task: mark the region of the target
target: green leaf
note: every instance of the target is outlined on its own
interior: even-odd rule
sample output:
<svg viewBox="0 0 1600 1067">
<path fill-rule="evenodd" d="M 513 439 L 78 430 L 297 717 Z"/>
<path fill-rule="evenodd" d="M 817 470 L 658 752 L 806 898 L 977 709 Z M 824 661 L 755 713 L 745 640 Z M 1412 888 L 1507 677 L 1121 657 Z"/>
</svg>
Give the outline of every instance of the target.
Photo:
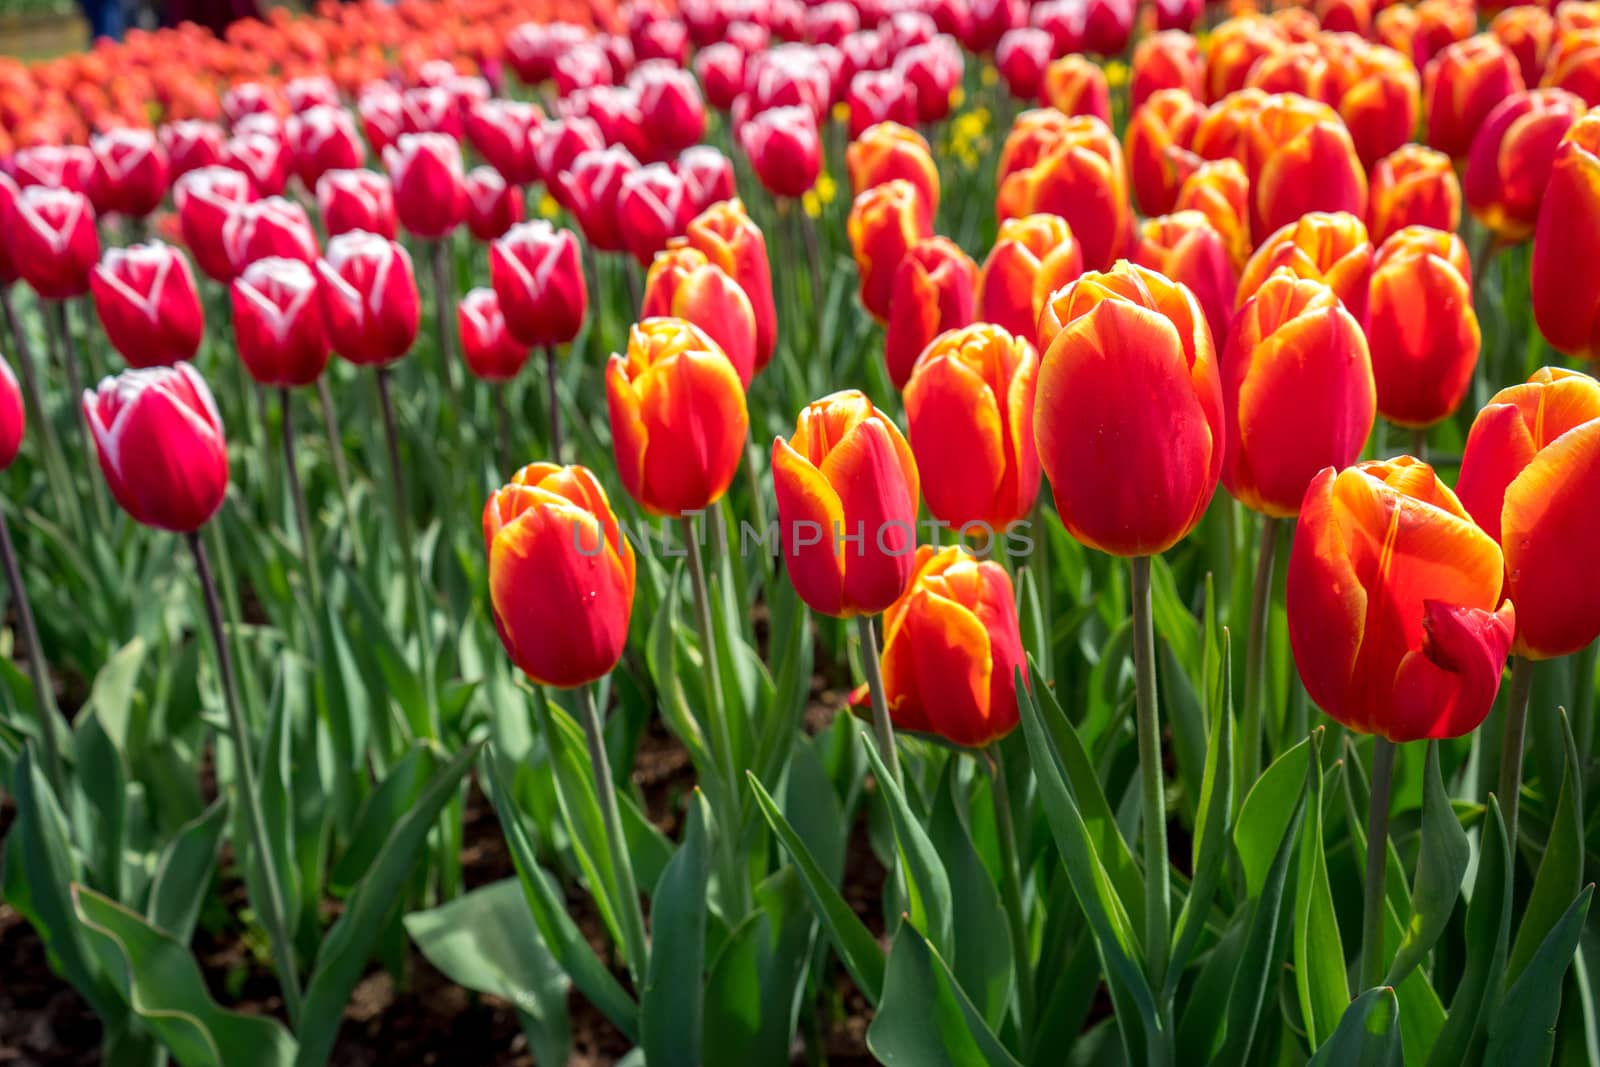
<svg viewBox="0 0 1600 1067">
<path fill-rule="evenodd" d="M 128 753 L 129 736 L 135 725 L 131 719 L 139 674 L 148 648 L 143 639 L 136 637 L 114 653 L 96 673 L 86 708 L 92 708 L 109 738 L 119 752 Z"/>
<path fill-rule="evenodd" d="M 706 826 L 711 817 L 704 798 L 697 789 L 689 799 L 686 831 L 682 845 L 667 866 L 652 900 L 650 961 L 641 999 L 641 1044 L 651 1067 L 699 1067 L 701 1059 L 708 888 L 710 860 Z"/>
<path fill-rule="evenodd" d="M 905 794 L 884 763 L 869 732 L 859 728 L 858 741 L 865 749 L 889 813 L 902 863 L 909 900 L 911 921 L 927 934 L 943 955 L 954 956 L 954 934 L 952 897 L 949 877 L 919 814 L 912 811 Z"/>
<path fill-rule="evenodd" d="M 1466 917 L 1465 942 L 1475 950 L 1468 952 L 1445 1024 L 1429 1056 L 1428 1067 L 1456 1067 L 1469 1061 L 1469 1051 L 1476 1037 L 1484 1033 L 1491 992 L 1499 988 L 1507 956 L 1511 922 L 1513 879 L 1512 855 L 1497 797 L 1489 796 L 1478 866 Z"/>
<path fill-rule="evenodd" d="M 962 814 L 970 809 L 970 797 L 960 796 L 954 772 L 963 761 L 952 757 L 946 763 L 928 821 L 928 831 L 948 874 L 953 900 L 960 902 L 959 918 L 953 930 L 955 953 L 951 964 L 959 983 L 992 1028 L 1001 1025 L 1014 987 L 1013 952 L 1005 910 L 997 886 L 976 849 Z"/>
<path fill-rule="evenodd" d="M 1507 982 L 1514 982 L 1565 911 L 1582 884 L 1584 859 L 1581 766 L 1567 716 L 1562 712 L 1561 719 L 1566 755 L 1564 777 L 1548 837 L 1506 968 Z"/>
<path fill-rule="evenodd" d="M 882 1000 L 867 1034 L 868 1047 L 880 1063 L 893 1067 L 1022 1067 L 994 1034 L 959 986 L 944 961 L 912 924 L 902 923 L 895 937 L 888 963 Z"/>
<path fill-rule="evenodd" d="M 530 916 L 521 886 L 516 878 L 506 878 L 468 893 L 439 907 L 406 915 L 403 925 L 423 955 L 451 981 L 475 992 L 501 997 L 515 1006 L 538 1063 L 566 1064 L 571 1049 L 567 1008 L 568 980 L 546 946 Z"/>
<path fill-rule="evenodd" d="M 285 1067 L 295 1061 L 294 1039 L 274 1018 L 222 1010 L 211 997 L 197 963 L 187 949 L 133 911 L 76 883 L 72 888 L 73 911 L 102 966 L 121 991 L 129 1006 L 185 1067 Z"/>
<path fill-rule="evenodd" d="M 1301 810 L 1296 797 L 1302 797 L 1306 786 L 1311 744 L 1308 736 L 1278 757 L 1248 790 L 1234 827 L 1234 842 L 1244 869 L 1248 896 L 1252 899 L 1259 898 L 1284 838 L 1285 829 L 1292 819 L 1298 818 Z"/>
<path fill-rule="evenodd" d="M 1307 1067 L 1403 1067 L 1404 1061 L 1400 1027 L 1399 1004 L 1394 989 L 1384 985 L 1367 991 L 1349 1004 L 1332 1036 L 1322 1044 L 1309 1062 Z"/>
<path fill-rule="evenodd" d="M 215 870 L 227 813 L 226 797 L 219 797 L 208 809 L 182 827 L 162 852 L 151 885 L 147 915 L 150 922 L 173 936 L 178 942 L 186 944 L 191 937 Z"/>
<path fill-rule="evenodd" d="M 1323 836 L 1323 777 L 1321 767 L 1321 741 L 1323 733 L 1320 728 L 1313 732 L 1308 771 L 1307 817 L 1301 831 L 1294 909 L 1293 954 L 1296 986 L 1303 1022 L 1313 1050 L 1331 1037 L 1350 1003 L 1343 947 L 1329 883 Z"/>
<path fill-rule="evenodd" d="M 762 784 L 753 774 L 747 774 L 761 812 L 800 873 L 804 886 L 821 922 L 841 960 L 868 1002 L 876 1006 L 881 999 L 886 965 L 884 952 L 856 913 L 850 908 Z"/>
<path fill-rule="evenodd" d="M 1417 871 L 1412 890 L 1412 914 L 1399 950 L 1383 984 L 1397 986 L 1423 961 L 1444 930 L 1456 903 L 1471 857 L 1470 843 L 1445 791 L 1439 761 L 1438 743 L 1429 741 L 1427 750 Z"/>
<path fill-rule="evenodd" d="M 79 715 L 74 724 L 74 745 L 78 784 L 89 809 L 81 814 L 93 816 L 80 822 L 80 832 L 93 843 L 91 865 L 94 876 L 93 881 L 114 897 L 122 893 L 121 882 L 126 794 L 126 773 L 122 757 L 95 712 Z"/>
<path fill-rule="evenodd" d="M 334 866 L 329 879 L 328 890 L 336 897 L 346 897 L 365 875 L 385 842 L 387 833 L 417 802 L 429 778 L 437 770 L 437 759 L 432 748 L 419 741 L 404 753 L 362 806 L 355 821 L 348 848 Z"/>
<path fill-rule="evenodd" d="M 556 796 L 573 852 L 598 911 L 614 944 L 622 946 L 623 940 L 618 908 L 622 902 L 617 878 L 612 868 L 604 820 L 599 805 L 586 739 L 576 721 L 541 689 L 534 696 L 535 707 L 556 781 Z"/>
<path fill-rule="evenodd" d="M 1489 1026 L 1489 1040 L 1484 1059 L 1484 1067 L 1521 1067 L 1525 1065 L 1549 1063 L 1554 1053 L 1556 1024 L 1560 1010 L 1562 985 L 1581 936 L 1595 886 L 1591 884 L 1585 887 L 1550 930 L 1506 995 Z"/>
<path fill-rule="evenodd" d="M 482 743 L 471 743 L 435 774 L 415 804 L 390 830 L 382 849 L 350 896 L 344 911 L 323 940 L 305 996 L 298 1035 L 302 1044 L 299 1063 L 306 1067 L 322 1064 L 334 1045 L 345 1005 L 415 869 L 416 859 L 441 810 L 455 795 Z"/>
</svg>

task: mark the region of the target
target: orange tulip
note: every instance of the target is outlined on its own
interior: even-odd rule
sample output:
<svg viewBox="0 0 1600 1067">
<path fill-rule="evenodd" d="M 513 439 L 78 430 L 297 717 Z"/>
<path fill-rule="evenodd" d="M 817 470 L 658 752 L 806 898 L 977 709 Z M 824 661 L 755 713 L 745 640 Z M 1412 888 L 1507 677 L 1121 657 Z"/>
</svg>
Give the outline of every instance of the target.
<svg viewBox="0 0 1600 1067">
<path fill-rule="evenodd" d="M 1049 295 L 1082 273 L 1082 254 L 1066 221 L 1057 215 L 1039 214 L 1001 221 L 996 243 L 982 266 L 978 291 L 978 317 L 1017 336 L 1029 339 L 1034 338 L 1039 313 Z"/>
<path fill-rule="evenodd" d="M 1041 363 L 1033 427 L 1043 472 L 1049 478 L 1058 512 L 1068 532 L 1087 546 L 1122 557 L 1162 553 L 1187 535 L 1200 520 L 1214 492 L 1223 462 L 1224 428 L 1220 382 L 1211 337 L 1191 291 L 1142 266 L 1119 264 L 1112 272 L 1087 274 L 1057 294 L 1041 316 L 1040 338 L 1051 337 Z"/>
<path fill-rule="evenodd" d="M 1316 40 L 1303 43 L 1289 44 L 1262 57 L 1251 69 L 1246 78 L 1245 87 L 1259 89 L 1269 94 L 1289 93 L 1330 104 L 1337 100 L 1344 71 L 1331 64 L 1326 50 Z"/>
<path fill-rule="evenodd" d="M 1249 220 L 1249 181 L 1242 164 L 1232 158 L 1203 162 L 1184 180 L 1174 206 L 1175 211 L 1199 211 L 1224 238 L 1235 270 L 1242 270 L 1252 249 Z"/>
<path fill-rule="evenodd" d="M 1500 101 L 1524 89 L 1520 70 L 1514 57 L 1497 39 L 1487 34 L 1481 34 L 1447 47 L 1428 63 L 1424 73 L 1424 105 L 1428 144 L 1458 160 L 1465 157 L 1479 128 L 1489 113 Z"/>
<path fill-rule="evenodd" d="M 925 347 L 944 331 L 964 327 L 973 320 L 978 271 L 974 262 L 952 241 L 941 236 L 921 240 L 907 250 L 896 271 L 885 334 L 885 359 L 891 381 L 898 388 L 904 387 L 912 372 L 912 367 Z"/>
<path fill-rule="evenodd" d="M 1415 67 L 1405 55 L 1383 46 L 1355 48 L 1344 61 L 1345 83 L 1337 98 L 1330 101 L 1346 124 L 1361 163 L 1369 169 L 1380 159 L 1411 141 L 1416 130 L 1420 108 L 1420 78 Z"/>
<path fill-rule="evenodd" d="M 703 251 L 678 242 L 656 255 L 647 275 L 640 316 L 645 319 L 670 317 L 685 320 L 702 329 L 731 361 L 745 388 L 762 367 L 756 360 L 757 325 L 752 303 L 742 287 L 721 267 L 710 262 Z"/>
<path fill-rule="evenodd" d="M 1539 330 L 1556 350 L 1569 355 L 1591 357 L 1600 352 L 1600 276 L 1583 265 L 1592 264 L 1600 246 L 1600 112 L 1592 111 L 1574 123 L 1557 149 L 1537 221 L 1531 263 L 1532 306 Z"/>
<path fill-rule="evenodd" d="M 1051 62 L 1045 69 L 1040 98 L 1048 105 L 1069 116 L 1093 115 L 1104 122 L 1110 123 L 1110 93 L 1104 70 L 1096 63 L 1081 54 L 1068 54 Z"/>
<path fill-rule="evenodd" d="M 1488 29 L 1515 57 L 1525 85 L 1531 86 L 1539 84 L 1544 72 L 1548 53 L 1554 37 L 1554 23 L 1550 13 L 1541 7 L 1532 5 L 1520 5 L 1507 8 L 1496 15 Z"/>
<path fill-rule="evenodd" d="M 1345 211 L 1364 219 L 1367 207 L 1367 179 L 1346 127 L 1331 108 L 1290 94 L 1277 94 L 1265 100 L 1253 124 L 1244 162 L 1252 182 L 1252 232 L 1269 233 L 1314 211 Z"/>
<path fill-rule="evenodd" d="M 1381 414 L 1402 426 L 1417 428 L 1429 426 L 1454 413 L 1471 384 L 1480 346 L 1480 329 L 1472 306 L 1471 273 L 1464 244 L 1458 236 L 1422 227 L 1408 227 L 1389 237 L 1374 257 L 1366 321 Z"/>
<path fill-rule="evenodd" d="M 904 393 L 912 450 L 925 481 L 928 510 L 935 518 L 959 529 L 970 524 L 987 524 L 991 535 L 1026 517 L 1033 508 L 1040 484 L 1040 467 L 1033 435 L 1034 396 L 1040 359 L 1031 342 L 985 322 L 940 334 L 918 359 Z"/>
<path fill-rule="evenodd" d="M 1355 216 L 1345 213 L 1311 213 L 1275 232 L 1260 245 L 1247 263 L 1241 275 L 1237 303 L 1240 307 L 1274 271 L 1285 267 L 1298 277 L 1323 281 L 1331 287 L 1359 322 L 1365 320 L 1373 253 L 1364 224 Z"/>
<path fill-rule="evenodd" d="M 1408 57 L 1413 57 L 1412 49 L 1419 23 L 1416 9 L 1408 4 L 1396 3 L 1380 9 L 1374 21 L 1375 33 L 1379 43 Z"/>
<path fill-rule="evenodd" d="M 1141 38 L 1132 55 L 1129 105 L 1136 110 L 1158 92 L 1165 90 L 1180 90 L 1197 102 L 1203 100 L 1205 91 L 1204 80 L 1205 61 L 1192 34 L 1179 30 L 1166 30 Z"/>
<path fill-rule="evenodd" d="M 1461 188 L 1448 156 L 1422 145 L 1408 144 L 1378 161 L 1371 174 L 1368 219 L 1371 240 L 1380 243 L 1402 228 L 1416 224 L 1454 233 L 1459 227 L 1461 215 Z"/>
<path fill-rule="evenodd" d="M 1149 268 L 1189 287 L 1204 313 L 1215 347 L 1220 350 L 1228 336 L 1237 284 L 1237 277 L 1224 238 L 1199 211 L 1187 211 L 1145 220 L 1141 223 L 1137 242 L 1130 257 L 1133 262 Z"/>
<path fill-rule="evenodd" d="M 1424 0 L 1415 7 L 1417 19 L 1411 35 L 1410 57 L 1418 68 L 1424 68 L 1432 58 L 1450 46 L 1467 39 L 1474 33 L 1477 23 L 1474 5 L 1457 0 Z"/>
<path fill-rule="evenodd" d="M 1369 0 L 1317 0 L 1314 11 L 1323 30 L 1329 33 L 1344 33 L 1364 37 L 1370 36 L 1373 29 L 1373 3 Z"/>
<path fill-rule="evenodd" d="M 887 322 L 895 274 L 905 253 L 919 241 L 932 236 L 930 216 L 920 193 L 913 184 L 903 179 L 895 179 L 866 189 L 854 199 L 847 221 L 847 229 L 860 275 L 860 300 L 867 311 L 880 322 Z"/>
<path fill-rule="evenodd" d="M 1255 174 L 1248 166 L 1248 147 L 1252 130 L 1269 96 L 1264 91 L 1256 88 L 1245 88 L 1232 93 L 1212 105 L 1203 116 L 1194 134 L 1192 150 L 1203 159 L 1232 158 L 1247 166 L 1247 173 Z"/>
<path fill-rule="evenodd" d="M 1054 143 L 1031 167 L 1011 173 L 1002 184 L 996 201 L 1000 219 L 1044 212 L 1065 217 L 1081 247 L 1086 264 L 1104 269 L 1122 255 L 1130 240 L 1133 221 L 1121 148 L 1105 123 L 1091 115 L 1067 118 Z"/>
<path fill-rule="evenodd" d="M 688 224 L 685 240 L 736 281 L 750 300 L 756 323 L 755 367 L 759 370 L 770 361 L 776 345 L 777 325 L 770 265 L 764 235 L 747 214 L 741 200 L 735 198 L 711 205 Z"/>
<path fill-rule="evenodd" d="M 1135 201 L 1145 214 L 1160 214 L 1171 210 L 1184 179 L 1189 173 L 1190 148 L 1204 110 L 1194 97 L 1181 89 L 1163 89 L 1155 93 L 1135 110 L 1128 123 L 1123 142 Z"/>
<path fill-rule="evenodd" d="M 1534 89 L 1507 97 L 1488 114 L 1474 141 L 1462 181 L 1467 203 L 1475 218 L 1504 242 L 1516 243 L 1532 235 L 1546 187 L 1557 147 L 1567 131 L 1587 109 L 1581 98 L 1560 89 Z"/>
<path fill-rule="evenodd" d="M 1325 467 L 1343 468 L 1358 459 L 1374 423 L 1376 395 L 1371 361 L 1363 329 L 1327 285 L 1281 272 L 1271 276 L 1242 307 L 1222 355 L 1221 374 L 1229 440 L 1221 479 L 1231 494 L 1247 507 L 1274 517 L 1288 517 L 1298 513 L 1309 482 Z"/>
<path fill-rule="evenodd" d="M 482 518 L 489 563 L 489 588 L 494 621 L 502 642 L 514 663 L 538 684 L 572 688 L 600 679 L 614 667 L 626 642 L 635 586 L 635 555 L 620 530 L 605 493 L 591 472 L 584 467 L 537 463 L 518 471 L 510 483 L 490 496 Z"/>
<path fill-rule="evenodd" d="M 1014 681 L 1026 662 L 1011 580 L 999 562 L 978 560 L 958 545 L 938 550 L 926 545 L 917 548 L 912 578 L 906 592 L 885 611 L 882 674 L 891 722 L 898 729 L 934 735 L 959 746 L 980 748 L 1004 737 L 1020 722 Z"/>
<path fill-rule="evenodd" d="M 740 463 L 748 430 L 744 390 L 734 366 L 714 341 L 690 322 L 676 318 L 649 318 L 631 327 L 626 355 L 613 354 L 606 368 L 607 396 L 618 475 L 629 494 L 651 514 L 678 516 L 708 508 L 724 495 Z"/>
<path fill-rule="evenodd" d="M 1282 31 L 1271 19 L 1259 16 L 1232 18 L 1216 27 L 1212 34 L 1205 68 L 1207 101 L 1215 102 L 1244 87 L 1251 68 L 1262 58 L 1283 47 L 1286 42 Z"/>
<path fill-rule="evenodd" d="M 939 174 L 926 140 L 916 131 L 894 122 L 880 122 L 869 127 L 846 148 L 846 159 L 853 196 L 858 196 L 867 189 L 897 178 L 907 180 L 917 188 L 931 216 L 937 213 L 940 196 Z"/>
<path fill-rule="evenodd" d="M 1541 84 L 1546 87 L 1565 89 L 1579 96 L 1591 107 L 1600 106 L 1600 27 L 1591 26 L 1562 31 L 1558 28 L 1546 62 L 1546 67 Z"/>
<path fill-rule="evenodd" d="M 1514 653 L 1536 660 L 1576 653 L 1600 636 L 1600 572 L 1590 551 L 1596 501 L 1600 499 L 1600 383 L 1579 372 L 1547 367 L 1536 372 L 1527 383 L 1503 389 L 1479 412 L 1468 435 L 1457 490 L 1463 506 L 1504 551 L 1508 594 L 1518 607 Z"/>
<path fill-rule="evenodd" d="M 913 453 L 893 421 L 858 391 L 842 391 L 811 403 L 799 416 L 792 440 L 775 439 L 771 463 L 787 571 L 797 593 L 814 610 L 837 618 L 879 613 L 899 598 L 911 578 L 920 482 Z"/>
</svg>

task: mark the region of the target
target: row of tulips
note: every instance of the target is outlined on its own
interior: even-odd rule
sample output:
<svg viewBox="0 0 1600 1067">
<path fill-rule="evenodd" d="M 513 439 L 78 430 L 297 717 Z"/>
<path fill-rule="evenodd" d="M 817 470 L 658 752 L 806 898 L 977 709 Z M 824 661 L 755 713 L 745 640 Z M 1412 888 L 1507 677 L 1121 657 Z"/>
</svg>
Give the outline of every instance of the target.
<svg viewBox="0 0 1600 1067">
<path fill-rule="evenodd" d="M 478 0 L 459 7 L 352 5 L 203 42 L 182 30 L 0 78 L 0 120 L 22 146 L 0 167 L 0 278 L 22 383 L 0 362 L 0 467 L 38 446 L 9 476 L 22 553 L 0 531 L 30 677 L 6 680 L 0 763 L 17 810 L 1 888 L 108 1026 L 108 1057 L 207 1063 L 322 1063 L 366 962 L 410 941 L 457 983 L 511 1000 L 539 1063 L 566 1061 L 569 983 L 651 1063 L 785 1063 L 797 1031 L 816 1062 L 842 970 L 873 1010 L 867 1045 L 883 1062 L 1007 1065 L 1096 1056 L 1108 1062 L 1526 1063 L 1594 1058 L 1589 911 L 1599 579 L 1580 541 L 1600 474 L 1600 383 L 1541 360 L 1531 318 L 1558 353 L 1591 353 L 1600 289 L 1581 269 L 1600 210 L 1584 53 L 1597 5 L 1507 8 L 1486 27 L 1458 0 L 1372 8 L 1347 0 L 1226 19 L 1190 4 L 984 2 L 634 5 L 599 32 Z M 286 1023 L 217 1006 L 188 952 L 226 835 L 281 991 Z M 693 762 L 698 789 L 668 801 L 676 843 L 653 824 L 626 768 L 656 719 Z M 469 776 L 500 816 L 516 876 L 470 889 L 460 844 Z M 94 453 L 110 496 L 135 522 L 187 536 L 200 610 L 155 537 L 115 519 L 81 473 Z M 865 918 L 845 901 L 853 824 L 888 877 Z M 163 121 L 151 131 L 119 114 L 95 63 L 120 63 Z M 848 713 L 815 723 L 813 674 L 864 678 Z M 133 369 L 81 391 L 105 346 L 69 309 L 86 294 L 107 344 Z M 324 438 L 296 432 L 290 389 L 316 384 Z M 578 930 L 558 878 L 576 887 L 612 949 L 600 954 Z M 96 678 L 71 723 L 60 714 L 53 672 Z M 162 43 L 203 54 L 202 77 L 163 69 Z M 199 651 L 173 616 L 209 630 L 211 673 L 196 680 Z M 1411 454 L 1393 457 L 1382 418 L 1411 433 Z M 547 356 L 539 388 L 519 374 L 534 349 Z M 39 91 L 43 118 L 12 103 Z"/>
</svg>

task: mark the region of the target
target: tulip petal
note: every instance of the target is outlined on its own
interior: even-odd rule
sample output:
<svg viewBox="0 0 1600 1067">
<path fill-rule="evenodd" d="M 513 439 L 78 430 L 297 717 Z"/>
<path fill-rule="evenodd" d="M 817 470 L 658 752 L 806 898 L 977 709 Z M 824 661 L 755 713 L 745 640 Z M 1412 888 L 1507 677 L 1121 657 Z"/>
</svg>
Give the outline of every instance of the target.
<svg viewBox="0 0 1600 1067">
<path fill-rule="evenodd" d="M 844 616 L 844 546 L 836 541 L 832 531 L 844 529 L 844 511 L 838 494 L 819 470 L 780 437 L 773 445 L 772 469 L 786 563 L 792 584 L 807 604 L 821 614 Z"/>
<path fill-rule="evenodd" d="M 916 544 L 917 494 L 915 463 L 897 432 L 892 434 L 882 416 L 874 415 L 852 427 L 827 455 L 820 472 L 835 490 L 842 509 L 840 557 L 844 570 L 844 591 L 849 602 L 865 613 L 881 612 L 899 597 L 911 575 Z M 860 538 L 846 544 L 843 538 Z"/>
<path fill-rule="evenodd" d="M 1384 734 L 1394 742 L 1462 736 L 1480 725 L 1493 705 L 1516 624 L 1514 608 L 1508 601 L 1499 612 L 1477 610 L 1429 599 L 1423 602 L 1424 646 L 1403 656 L 1394 678 L 1392 708 L 1380 725 Z"/>
</svg>

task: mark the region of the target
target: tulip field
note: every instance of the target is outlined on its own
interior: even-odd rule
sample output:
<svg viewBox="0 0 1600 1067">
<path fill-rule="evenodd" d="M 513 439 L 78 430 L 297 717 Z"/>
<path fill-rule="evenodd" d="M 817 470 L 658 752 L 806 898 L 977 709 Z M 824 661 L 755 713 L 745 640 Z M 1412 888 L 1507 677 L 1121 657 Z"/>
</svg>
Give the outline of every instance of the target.
<svg viewBox="0 0 1600 1067">
<path fill-rule="evenodd" d="M 1464 0 L 624 0 L 325 0 L 211 33 L 184 24 L 44 61 L 0 61 L 0 1063 L 133 1066 L 491 1065 L 1029 1067 L 1600 1065 L 1600 682 L 1600 386 L 1588 361 L 1600 358 L 1600 0 L 1501 6 Z"/>
</svg>

